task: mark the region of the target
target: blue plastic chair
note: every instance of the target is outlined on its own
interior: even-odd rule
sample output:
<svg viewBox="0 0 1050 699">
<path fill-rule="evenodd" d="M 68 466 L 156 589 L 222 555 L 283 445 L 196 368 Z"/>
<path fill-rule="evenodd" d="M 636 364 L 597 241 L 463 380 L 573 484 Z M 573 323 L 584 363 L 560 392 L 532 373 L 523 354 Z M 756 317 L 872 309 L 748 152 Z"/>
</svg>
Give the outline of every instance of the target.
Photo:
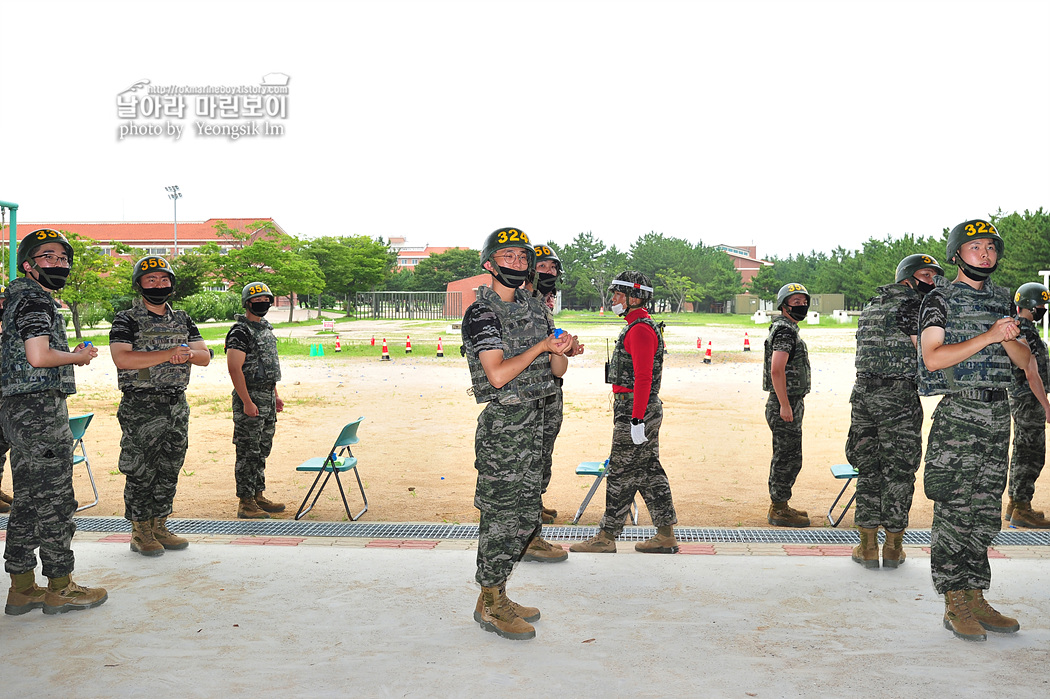
<svg viewBox="0 0 1050 699">
<path fill-rule="evenodd" d="M 338 485 L 346 513 L 350 521 L 355 521 L 368 510 L 368 503 L 358 469 L 358 459 L 352 454 L 350 446 L 358 443 L 357 430 L 364 418 L 360 417 L 343 428 L 326 457 L 314 457 L 295 467 L 298 472 L 317 472 L 317 476 L 293 519 L 298 520 L 312 510 L 330 478 L 334 474 Z M 351 513 L 339 474 L 353 469 L 365 507 L 355 515 Z M 316 489 L 316 494 L 308 507 L 307 502 Z M 325 481 L 320 481 L 323 474 Z"/>
<path fill-rule="evenodd" d="M 94 501 L 88 504 L 77 507 L 77 512 L 97 505 L 99 501 L 98 492 L 91 468 L 84 440 L 85 433 L 93 418 L 93 413 L 86 414 L 69 418 L 69 426 L 74 438 L 73 451 L 73 466 L 83 463 L 86 468 L 94 497 Z M 79 447 L 80 453 L 76 453 Z"/>
<path fill-rule="evenodd" d="M 575 471 L 576 475 L 594 476 L 595 479 L 576 514 L 571 524 L 577 524 L 588 506 L 592 498 L 606 474 L 606 472 L 609 462 L 609 458 L 602 462 L 581 462 L 577 467 Z M 638 508 L 636 502 L 632 502 L 631 518 L 634 525 L 638 525 Z"/>
</svg>

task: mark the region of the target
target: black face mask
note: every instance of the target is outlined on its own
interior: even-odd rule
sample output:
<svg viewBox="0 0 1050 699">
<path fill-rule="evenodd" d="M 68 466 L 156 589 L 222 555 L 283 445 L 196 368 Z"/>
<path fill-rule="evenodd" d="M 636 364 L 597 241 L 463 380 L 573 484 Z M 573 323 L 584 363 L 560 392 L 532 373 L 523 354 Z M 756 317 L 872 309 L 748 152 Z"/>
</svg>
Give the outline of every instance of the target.
<svg viewBox="0 0 1050 699">
<path fill-rule="evenodd" d="M 1038 323 L 1042 321 L 1046 313 L 1047 309 L 1046 307 L 1040 307 L 1032 310 L 1033 320 L 1034 323 Z"/>
<path fill-rule="evenodd" d="M 786 309 L 788 315 L 796 321 L 803 321 L 807 316 L 809 308 L 809 304 L 805 305 L 797 306 L 787 306 Z"/>
<path fill-rule="evenodd" d="M 541 295 L 546 295 L 555 291 L 557 275 L 539 272 L 538 275 L 538 280 L 536 284 L 537 289 Z"/>
<path fill-rule="evenodd" d="M 498 274 L 492 273 L 496 280 L 506 287 L 517 288 L 521 286 L 530 276 L 530 270 L 527 269 L 521 270 L 495 265 L 499 272 Z"/>
<path fill-rule="evenodd" d="M 61 290 L 66 284 L 67 278 L 70 272 L 69 267 L 53 267 L 45 268 L 35 264 L 34 266 L 38 273 L 38 282 L 44 287 L 53 291 Z"/>
<path fill-rule="evenodd" d="M 169 285 L 168 287 L 142 288 L 141 293 L 145 301 L 153 305 L 164 305 L 172 295 L 174 290 Z"/>
<path fill-rule="evenodd" d="M 913 277 L 914 284 L 912 288 L 921 296 L 925 296 L 931 291 L 935 289 L 935 285 L 923 281 Z"/>
<path fill-rule="evenodd" d="M 272 304 L 268 301 L 262 301 L 258 302 L 253 302 L 249 303 L 249 308 L 252 313 L 258 317 L 262 317 L 266 315 Z"/>
</svg>

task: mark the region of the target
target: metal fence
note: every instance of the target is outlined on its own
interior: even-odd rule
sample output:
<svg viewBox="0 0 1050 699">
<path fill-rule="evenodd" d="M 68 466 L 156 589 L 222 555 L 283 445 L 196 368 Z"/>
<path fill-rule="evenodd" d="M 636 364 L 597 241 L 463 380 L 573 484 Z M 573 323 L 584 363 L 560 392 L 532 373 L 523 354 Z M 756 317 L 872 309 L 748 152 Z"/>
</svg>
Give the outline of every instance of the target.
<svg viewBox="0 0 1050 699">
<path fill-rule="evenodd" d="M 461 319 L 463 314 L 462 299 L 462 292 L 406 292 L 378 291 L 357 293 L 354 300 L 355 314 L 357 318 L 388 319 L 457 320 Z"/>
</svg>

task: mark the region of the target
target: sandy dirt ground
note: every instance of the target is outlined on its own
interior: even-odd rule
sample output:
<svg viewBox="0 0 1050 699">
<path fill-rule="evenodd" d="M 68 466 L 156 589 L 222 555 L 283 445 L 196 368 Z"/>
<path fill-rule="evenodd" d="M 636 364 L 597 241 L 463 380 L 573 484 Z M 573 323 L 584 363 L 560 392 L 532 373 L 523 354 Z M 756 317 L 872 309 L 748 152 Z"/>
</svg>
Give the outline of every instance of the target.
<svg viewBox="0 0 1050 699">
<path fill-rule="evenodd" d="M 285 402 L 267 469 L 267 496 L 287 503 L 290 510 L 278 517 L 291 517 L 313 479 L 294 468 L 307 458 L 324 454 L 345 422 L 364 416 L 356 450 L 370 506 L 361 521 L 478 522 L 473 504 L 475 423 L 481 408 L 467 393 L 469 379 L 465 361 L 459 355 L 458 331 L 388 321 L 340 325 L 342 343 L 366 343 L 373 334 L 395 337 L 410 331 L 417 343 L 445 336 L 445 358 L 404 354 L 403 346 L 391 346 L 391 362 L 375 359 L 338 356 L 285 359 L 279 391 Z M 680 524 L 688 526 L 766 527 L 767 482 L 771 445 L 762 410 L 767 395 L 761 390 L 762 343 L 767 327 L 747 328 L 752 352 L 743 352 L 744 329 L 731 327 L 676 328 L 669 322 L 663 390 L 665 418 L 661 434 L 661 459 L 668 473 Z M 815 390 L 806 399 L 803 466 L 791 504 L 809 512 L 816 526 L 826 526 L 825 515 L 841 484 L 830 476 L 829 466 L 843 462 L 853 380 L 854 328 L 802 328 L 810 348 Z M 570 522 L 593 480 L 573 473 L 579 461 L 605 460 L 609 451 L 612 415 L 609 389 L 602 379 L 606 340 L 616 337 L 618 324 L 566 327 L 588 345 L 586 354 L 572 360 L 566 376 L 564 425 L 554 453 L 554 475 L 543 502 L 559 511 L 558 524 Z M 209 368 L 194 367 L 188 394 L 191 405 L 190 448 L 180 479 L 173 517 L 231 519 L 236 517 L 230 385 L 220 344 Z M 81 515 L 123 516 L 123 476 L 117 471 L 120 431 L 115 415 L 120 396 L 108 348 L 101 348 L 98 360 L 77 371 L 78 393 L 69 400 L 70 414 L 95 413 L 87 435 L 89 454 L 100 493 L 100 503 Z M 340 521 L 347 519 L 333 481 L 307 519 Z M 922 495 L 920 471 L 910 526 L 929 527 L 933 504 Z M 579 523 L 596 524 L 604 506 L 603 486 Z M 75 487 L 82 503 L 91 493 L 84 470 L 75 469 Z M 713 345 L 713 362 L 706 365 L 696 346 L 697 333 Z M 935 399 L 924 399 L 927 433 Z M 351 507 L 360 499 L 355 484 L 348 481 Z M 1050 505 L 1043 492 L 1036 495 L 1036 505 Z M 639 524 L 650 523 L 642 506 Z M 852 509 L 841 525 L 852 526 Z"/>
</svg>

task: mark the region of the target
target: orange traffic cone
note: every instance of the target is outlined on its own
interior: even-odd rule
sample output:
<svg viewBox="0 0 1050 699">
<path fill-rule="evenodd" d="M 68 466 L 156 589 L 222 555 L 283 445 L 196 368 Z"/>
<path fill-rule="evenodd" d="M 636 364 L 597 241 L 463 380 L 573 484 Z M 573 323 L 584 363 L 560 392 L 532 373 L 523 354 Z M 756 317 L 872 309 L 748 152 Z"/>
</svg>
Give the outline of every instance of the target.
<svg viewBox="0 0 1050 699">
<path fill-rule="evenodd" d="M 750 352 L 751 350 L 748 334 L 749 333 L 745 332 L 744 345 L 744 351 L 746 352 Z"/>
<path fill-rule="evenodd" d="M 599 311 L 599 315 L 602 316 L 604 316 L 604 306 L 601 306 Z"/>
<path fill-rule="evenodd" d="M 442 340 L 440 336 L 438 340 L 437 351 L 437 357 L 443 357 L 443 356 Z"/>
<path fill-rule="evenodd" d="M 712 351 L 711 342 L 709 341 L 705 354 L 703 361 L 703 363 L 707 364 L 711 364 L 712 358 Z"/>
<path fill-rule="evenodd" d="M 335 337 L 335 347 L 334 351 L 338 353 L 339 352 L 341 352 L 341 345 L 338 333 Z"/>
<path fill-rule="evenodd" d="M 406 336 L 406 345 L 405 352 L 406 354 L 410 354 L 412 353 L 412 349 L 411 345 L 410 336 Z"/>
<path fill-rule="evenodd" d="M 383 338 L 382 345 L 382 353 L 381 360 L 386 361 L 390 361 L 390 358 L 387 345 L 387 342 L 385 338 Z"/>
</svg>

